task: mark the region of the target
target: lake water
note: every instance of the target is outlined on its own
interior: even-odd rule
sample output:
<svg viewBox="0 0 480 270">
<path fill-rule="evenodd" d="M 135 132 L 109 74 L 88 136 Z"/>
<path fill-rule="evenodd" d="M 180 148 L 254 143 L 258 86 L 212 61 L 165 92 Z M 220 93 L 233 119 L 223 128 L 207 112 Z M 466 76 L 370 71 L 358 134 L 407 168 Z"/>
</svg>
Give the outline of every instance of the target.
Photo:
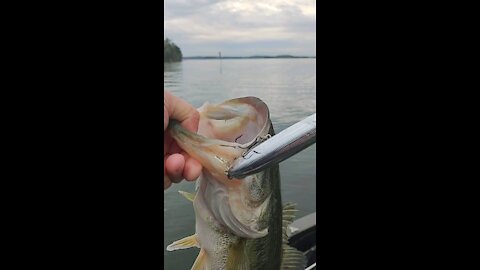
<svg viewBox="0 0 480 270">
<path fill-rule="evenodd" d="M 269 107 L 272 122 L 276 133 L 316 112 L 316 59 L 233 59 L 231 60 L 185 60 L 180 63 L 164 64 L 164 88 L 181 97 L 196 107 L 200 107 L 205 102 L 218 103 L 228 99 L 246 96 L 255 96 L 263 100 Z M 164 192 L 164 263 L 165 269 L 190 269 L 199 251 L 197 248 L 167 252 L 166 248 L 172 241 L 194 234 L 194 213 L 192 203 L 179 194 L 178 190 L 194 192 L 194 183 L 184 181 L 179 184 L 174 184 Z M 283 202 L 295 202 L 299 210 L 296 214 L 298 218 L 316 211 L 316 143 L 305 150 L 280 164 L 282 195 Z"/>
</svg>

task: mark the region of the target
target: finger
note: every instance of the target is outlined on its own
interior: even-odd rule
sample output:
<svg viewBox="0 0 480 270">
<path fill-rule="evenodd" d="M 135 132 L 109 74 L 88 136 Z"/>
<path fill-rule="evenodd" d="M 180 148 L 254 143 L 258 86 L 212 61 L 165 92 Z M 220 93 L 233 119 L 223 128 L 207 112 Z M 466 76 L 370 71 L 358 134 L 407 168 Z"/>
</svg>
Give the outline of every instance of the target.
<svg viewBox="0 0 480 270">
<path fill-rule="evenodd" d="M 180 182 L 183 178 L 183 172 L 185 164 L 185 159 L 183 155 L 177 153 L 171 155 L 167 157 L 165 164 L 165 167 L 166 173 L 169 177 L 171 182 L 176 183 Z"/>
<path fill-rule="evenodd" d="M 165 134 L 164 143 L 164 155 L 168 153 L 179 153 L 183 150 L 178 146 L 178 143 L 167 133 Z"/>
<path fill-rule="evenodd" d="M 200 117 L 199 112 L 191 105 L 185 101 L 173 95 L 169 91 L 164 91 L 164 131 L 168 126 L 169 118 L 177 120 L 182 123 L 185 128 L 195 133 L 198 129 L 198 124 Z"/>
<path fill-rule="evenodd" d="M 167 108 L 167 104 L 166 106 L 167 102 L 164 94 L 164 132 L 167 128 L 169 123 L 169 114 Z"/>
<path fill-rule="evenodd" d="M 166 173 L 166 161 L 167 157 L 165 155 L 164 160 L 164 190 L 168 189 L 171 185 L 172 184 L 167 174 Z"/>
<path fill-rule="evenodd" d="M 167 175 L 164 175 L 164 190 L 168 189 L 172 184 L 172 183 Z"/>
<path fill-rule="evenodd" d="M 187 155 L 187 157 L 185 157 L 185 165 L 183 173 L 183 177 L 188 181 L 193 181 L 197 179 L 200 175 L 202 170 L 202 166 L 198 161 L 193 158 L 192 158 Z"/>
<path fill-rule="evenodd" d="M 168 153 L 172 153 L 170 154 L 177 153 L 181 153 L 183 151 L 180 147 L 176 141 L 174 141 L 169 145 L 168 149 Z"/>
<path fill-rule="evenodd" d="M 169 148 L 170 148 L 170 146 L 174 140 L 173 139 L 168 132 L 165 132 L 164 135 L 164 156 L 167 152 L 171 152 Z"/>
</svg>

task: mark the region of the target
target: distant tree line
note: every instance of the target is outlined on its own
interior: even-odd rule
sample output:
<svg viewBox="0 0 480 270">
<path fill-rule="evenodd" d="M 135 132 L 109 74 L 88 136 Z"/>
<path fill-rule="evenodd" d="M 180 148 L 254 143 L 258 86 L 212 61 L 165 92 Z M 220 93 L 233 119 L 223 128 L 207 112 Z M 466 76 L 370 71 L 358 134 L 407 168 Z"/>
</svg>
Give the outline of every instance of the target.
<svg viewBox="0 0 480 270">
<path fill-rule="evenodd" d="M 179 47 L 170 40 L 168 38 L 164 40 L 164 62 L 178 62 L 182 61 L 183 56 L 181 51 Z"/>
</svg>

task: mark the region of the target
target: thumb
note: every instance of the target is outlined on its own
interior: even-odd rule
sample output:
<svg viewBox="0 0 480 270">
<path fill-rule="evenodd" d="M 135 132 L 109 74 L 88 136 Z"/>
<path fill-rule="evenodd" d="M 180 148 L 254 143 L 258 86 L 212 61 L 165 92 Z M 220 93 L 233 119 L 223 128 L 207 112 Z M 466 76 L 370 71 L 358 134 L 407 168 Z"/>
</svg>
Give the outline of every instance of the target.
<svg viewBox="0 0 480 270">
<path fill-rule="evenodd" d="M 164 102 L 164 132 L 167 128 L 169 123 L 169 116 L 167 108 L 165 104 L 165 100 Z"/>
</svg>

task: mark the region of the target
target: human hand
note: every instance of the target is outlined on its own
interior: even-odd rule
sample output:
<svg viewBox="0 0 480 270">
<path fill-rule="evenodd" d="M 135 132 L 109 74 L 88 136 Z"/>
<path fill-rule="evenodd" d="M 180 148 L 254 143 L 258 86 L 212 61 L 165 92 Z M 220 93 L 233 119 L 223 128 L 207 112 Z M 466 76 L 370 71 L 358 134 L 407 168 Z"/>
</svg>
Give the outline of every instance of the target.
<svg viewBox="0 0 480 270">
<path fill-rule="evenodd" d="M 164 190 L 170 187 L 172 183 L 177 183 L 184 179 L 188 181 L 195 181 L 200 175 L 202 168 L 201 164 L 181 149 L 166 130 L 170 119 L 174 119 L 180 122 L 183 127 L 193 132 L 197 132 L 200 116 L 198 111 L 192 106 L 185 101 L 173 95 L 169 92 L 164 90 Z"/>
</svg>

